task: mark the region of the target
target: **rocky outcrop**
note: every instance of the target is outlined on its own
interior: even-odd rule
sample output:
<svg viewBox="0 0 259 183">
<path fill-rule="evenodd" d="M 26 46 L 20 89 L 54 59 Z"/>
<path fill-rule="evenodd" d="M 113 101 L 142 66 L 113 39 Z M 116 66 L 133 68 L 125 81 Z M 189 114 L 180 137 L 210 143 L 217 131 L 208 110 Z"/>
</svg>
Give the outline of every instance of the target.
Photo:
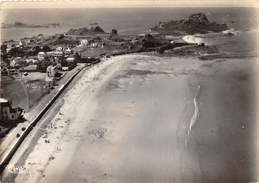
<svg viewBox="0 0 259 183">
<path fill-rule="evenodd" d="M 88 28 L 86 27 L 78 29 L 71 29 L 65 34 L 72 35 L 86 35 L 93 34 L 98 33 L 96 34 L 101 33 L 105 33 L 103 29 L 98 26 L 96 26 L 94 27 Z"/>
<path fill-rule="evenodd" d="M 221 32 L 221 31 L 229 29 L 227 25 L 225 24 L 210 23 L 205 14 L 201 13 L 197 13 L 190 16 L 184 19 L 177 21 L 161 22 L 151 30 L 155 30 L 161 34 L 179 34 L 179 30 L 180 31 L 185 34 L 205 33 L 210 32 Z"/>
<path fill-rule="evenodd" d="M 112 29 L 111 34 L 113 34 L 117 35 L 118 33 L 119 32 L 115 29 Z"/>
<path fill-rule="evenodd" d="M 93 31 L 96 32 L 104 33 L 104 30 L 98 26 L 97 26 L 93 28 Z"/>
<path fill-rule="evenodd" d="M 206 16 L 204 15 L 206 14 L 200 13 L 196 14 L 194 14 L 183 20 L 183 24 L 186 25 L 196 26 L 199 25 L 205 25 L 209 24 L 209 22 Z"/>
</svg>

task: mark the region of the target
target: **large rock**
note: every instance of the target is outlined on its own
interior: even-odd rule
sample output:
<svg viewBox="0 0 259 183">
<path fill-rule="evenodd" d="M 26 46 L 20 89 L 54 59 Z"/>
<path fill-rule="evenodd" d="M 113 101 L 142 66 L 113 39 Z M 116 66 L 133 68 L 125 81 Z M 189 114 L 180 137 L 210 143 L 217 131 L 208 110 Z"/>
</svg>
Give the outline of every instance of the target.
<svg viewBox="0 0 259 183">
<path fill-rule="evenodd" d="M 65 34 L 72 35 L 85 35 L 99 33 L 105 33 L 103 29 L 98 26 L 94 26 L 96 27 L 87 28 L 87 27 L 76 29 L 71 29 Z"/>
<path fill-rule="evenodd" d="M 209 22 L 206 16 L 204 15 L 206 14 L 200 13 L 196 14 L 194 14 L 183 20 L 183 24 L 188 25 L 205 25 L 209 24 Z"/>
<path fill-rule="evenodd" d="M 184 34 L 182 35 L 189 34 L 203 33 L 214 32 L 221 32 L 221 31 L 229 29 L 227 25 L 225 24 L 210 23 L 205 14 L 201 13 L 197 13 L 190 16 L 184 19 L 178 21 L 174 21 L 172 20 L 168 22 L 158 22 L 160 23 L 151 30 L 155 30 L 161 34 L 166 34 L 175 35 Z"/>
<path fill-rule="evenodd" d="M 112 29 L 111 34 L 116 34 L 117 36 L 118 32 L 116 29 L 115 29 Z"/>
<path fill-rule="evenodd" d="M 104 30 L 98 26 L 96 26 L 96 28 L 95 26 L 93 30 L 96 32 L 102 32 L 103 34 Z"/>
</svg>

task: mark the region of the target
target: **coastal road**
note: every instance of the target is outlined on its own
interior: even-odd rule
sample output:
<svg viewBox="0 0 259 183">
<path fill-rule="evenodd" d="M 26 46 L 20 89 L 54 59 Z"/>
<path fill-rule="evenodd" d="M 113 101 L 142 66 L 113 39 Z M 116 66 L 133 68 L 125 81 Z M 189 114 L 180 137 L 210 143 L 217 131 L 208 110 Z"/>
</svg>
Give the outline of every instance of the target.
<svg viewBox="0 0 259 183">
<path fill-rule="evenodd" d="M 258 146 L 257 137 L 258 129 L 256 112 L 257 108 L 258 94 L 256 90 L 256 83 L 258 68 L 254 63 L 254 58 L 225 60 L 201 61 L 191 58 L 161 58 L 152 56 L 128 55 L 108 59 L 81 73 L 80 76 L 44 117 L 21 146 L 2 175 L 1 182 L 39 182 L 43 183 L 52 182 L 107 182 L 134 182 L 138 183 L 153 182 L 250 182 L 259 181 L 258 174 Z"/>
<path fill-rule="evenodd" d="M 25 111 L 24 118 L 26 119 L 20 123 L 16 124 L 18 125 L 10 131 L 4 139 L 3 137 L 0 141 L 0 155 L 1 165 L 4 160 L 5 162 L 5 157 L 9 154 L 13 147 L 17 142 L 18 140 L 17 135 L 21 135 L 24 131 L 24 129 L 27 129 L 31 124 L 31 123 L 35 118 L 43 109 L 53 98 L 61 89 L 68 80 L 79 70 L 85 66 L 85 64 L 78 64 L 78 66 L 71 71 L 65 73 L 65 75 L 58 81 L 58 85 L 53 89 L 36 104 L 34 104 L 35 106 L 28 111 Z"/>
</svg>

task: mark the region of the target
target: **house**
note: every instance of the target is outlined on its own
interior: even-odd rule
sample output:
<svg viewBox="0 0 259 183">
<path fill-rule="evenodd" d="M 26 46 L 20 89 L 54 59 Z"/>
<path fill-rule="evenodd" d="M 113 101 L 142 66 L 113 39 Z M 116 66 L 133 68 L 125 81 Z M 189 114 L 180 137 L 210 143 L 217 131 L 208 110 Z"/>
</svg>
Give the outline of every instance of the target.
<svg viewBox="0 0 259 183">
<path fill-rule="evenodd" d="M 139 34 L 138 37 L 145 37 L 145 33 L 141 34 Z"/>
<path fill-rule="evenodd" d="M 31 39 L 26 42 L 29 44 L 35 43 L 36 42 L 32 39 Z"/>
<path fill-rule="evenodd" d="M 12 48 L 16 47 L 16 44 L 11 44 L 9 45 L 8 43 L 7 48 Z"/>
<path fill-rule="evenodd" d="M 39 61 L 38 60 L 31 58 L 29 58 L 25 60 L 28 64 L 35 64 Z"/>
<path fill-rule="evenodd" d="M 20 57 L 16 57 L 10 62 L 10 66 L 14 67 L 17 66 L 26 66 L 27 64 L 26 60 L 25 59 L 25 58 Z"/>
<path fill-rule="evenodd" d="M 45 79 L 46 84 L 49 88 L 53 88 L 55 85 L 55 76 L 58 71 L 58 67 L 56 66 L 48 66 L 46 70 L 46 74 L 47 72 Z"/>
<path fill-rule="evenodd" d="M 39 52 L 38 55 L 38 60 L 40 61 L 44 60 L 45 57 L 49 57 L 48 56 L 45 52 Z"/>
<path fill-rule="evenodd" d="M 1 75 L 8 75 L 9 73 L 9 72 L 8 68 L 1 66 Z"/>
<path fill-rule="evenodd" d="M 23 46 L 27 44 L 23 41 L 20 41 L 19 44 L 19 46 Z"/>
<path fill-rule="evenodd" d="M 45 81 L 46 85 L 49 89 L 54 87 L 55 83 L 54 77 L 50 77 L 46 76 L 45 79 Z"/>
<path fill-rule="evenodd" d="M 68 47 L 65 51 L 65 54 L 68 55 L 72 54 L 73 51 L 69 48 Z"/>
<path fill-rule="evenodd" d="M 69 67 L 62 67 L 62 71 L 68 71 L 69 69 Z"/>
<path fill-rule="evenodd" d="M 73 57 L 69 57 L 65 60 L 68 62 L 73 63 L 75 60 L 75 58 Z"/>
<path fill-rule="evenodd" d="M 4 120 L 11 121 L 16 120 L 25 112 L 22 109 L 18 108 L 12 108 L 12 101 L 10 99 L 0 98 L 0 103 L 1 117 L 1 121 Z"/>
<path fill-rule="evenodd" d="M 57 46 L 56 51 L 63 51 L 65 49 L 62 47 L 58 47 Z"/>
<path fill-rule="evenodd" d="M 88 40 L 84 39 L 80 41 L 80 46 L 87 46 L 89 44 Z"/>
<path fill-rule="evenodd" d="M 48 66 L 46 70 L 47 76 L 47 77 L 51 77 L 49 78 L 54 77 L 55 77 L 55 75 L 58 71 L 58 70 L 57 66 Z"/>
<path fill-rule="evenodd" d="M 97 46 L 98 48 L 98 43 L 92 43 L 90 47 L 96 48 Z"/>
<path fill-rule="evenodd" d="M 62 58 L 65 56 L 65 55 L 63 51 L 53 51 L 52 54 L 53 57 Z"/>
<path fill-rule="evenodd" d="M 146 33 L 152 35 L 154 36 L 155 35 L 160 35 L 160 33 L 156 31 L 152 30 L 150 30 Z"/>
</svg>

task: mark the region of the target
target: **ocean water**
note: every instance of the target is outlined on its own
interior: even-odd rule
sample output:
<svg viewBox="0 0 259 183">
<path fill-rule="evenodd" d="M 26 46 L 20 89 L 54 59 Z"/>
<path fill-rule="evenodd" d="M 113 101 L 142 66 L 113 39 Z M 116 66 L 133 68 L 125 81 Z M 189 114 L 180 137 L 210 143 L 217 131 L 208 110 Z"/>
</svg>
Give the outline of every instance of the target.
<svg viewBox="0 0 259 183">
<path fill-rule="evenodd" d="M 35 36 L 39 34 L 48 35 L 52 35 L 65 32 L 72 28 L 76 28 L 89 27 L 91 23 L 96 23 L 107 32 L 111 32 L 112 29 L 117 29 L 119 34 L 137 34 L 142 33 L 153 27 L 159 23 L 172 20 L 179 20 L 187 17 L 192 14 L 201 12 L 205 14 L 210 22 L 225 23 L 232 29 L 250 30 L 242 34 L 240 41 L 251 39 L 246 37 L 252 36 L 254 30 L 258 30 L 258 24 L 257 9 L 253 8 L 125 8 L 115 9 L 111 8 L 95 9 L 56 9 L 12 9 L 2 10 L 1 15 L 1 23 L 11 24 L 17 21 L 27 24 L 36 24 L 59 23 L 61 27 L 41 28 L 5 28 L 1 29 L 1 42 L 6 41 L 11 39 L 18 40 L 22 38 Z M 236 40 L 228 39 L 231 43 Z M 207 42 L 214 41 L 211 38 Z M 215 42 L 221 42 L 218 38 Z"/>
</svg>

